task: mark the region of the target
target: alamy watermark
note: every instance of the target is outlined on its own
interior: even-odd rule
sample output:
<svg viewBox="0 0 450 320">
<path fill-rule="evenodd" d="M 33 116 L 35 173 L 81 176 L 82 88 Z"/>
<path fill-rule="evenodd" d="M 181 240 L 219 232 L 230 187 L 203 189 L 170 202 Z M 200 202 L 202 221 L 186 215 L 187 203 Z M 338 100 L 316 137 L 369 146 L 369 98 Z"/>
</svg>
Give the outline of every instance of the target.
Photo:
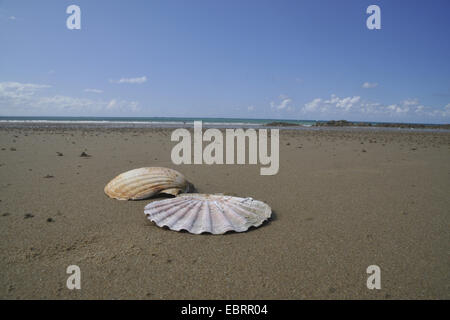
<svg viewBox="0 0 450 320">
<path fill-rule="evenodd" d="M 367 8 L 366 13 L 371 15 L 366 19 L 366 25 L 369 30 L 372 30 L 377 29 L 377 30 L 381 29 L 381 10 L 379 6 L 377 5 L 371 5 Z"/>
<path fill-rule="evenodd" d="M 66 8 L 66 13 L 71 15 L 66 19 L 66 25 L 69 30 L 81 30 L 81 8 L 77 5 L 71 5 Z M 366 10 L 366 14 L 370 14 L 366 21 L 366 25 L 368 29 L 372 30 L 377 29 L 377 30 L 381 29 L 381 8 L 377 5 L 369 5 Z"/>
<path fill-rule="evenodd" d="M 75 265 L 71 265 L 67 267 L 66 272 L 68 274 L 70 274 L 66 282 L 66 285 L 69 290 L 73 290 L 75 289 L 80 290 L 81 288 L 81 271 L 79 266 Z"/>
<path fill-rule="evenodd" d="M 380 290 L 381 288 L 381 270 L 379 266 L 375 265 L 371 265 L 367 267 L 366 272 L 366 273 L 370 275 L 367 280 L 366 284 L 367 288 L 371 290 L 375 289 Z"/>
<path fill-rule="evenodd" d="M 81 28 L 81 10 L 79 6 L 75 5 L 71 5 L 67 7 L 66 12 L 66 13 L 71 15 L 66 19 L 66 25 L 69 30 L 75 30 L 73 29 L 80 30 Z"/>
<path fill-rule="evenodd" d="M 189 130 L 181 128 L 174 131 L 171 136 L 171 141 L 180 142 L 174 146 L 171 153 L 172 162 L 177 165 L 184 164 L 205 164 L 209 165 L 218 164 L 247 164 L 246 154 L 248 148 L 248 164 L 253 165 L 260 164 L 264 166 L 260 170 L 260 175 L 274 175 L 278 173 L 279 169 L 279 129 L 270 129 L 270 155 L 268 148 L 268 129 L 259 129 L 258 132 L 254 129 L 225 129 L 225 157 L 224 154 L 224 137 L 222 132 L 218 129 L 207 129 L 203 134 L 202 125 L 202 121 L 194 121 L 194 128 L 193 139 Z M 210 142 L 204 149 L 203 142 Z M 235 160 L 235 149 L 236 151 L 236 163 Z"/>
<path fill-rule="evenodd" d="M 366 272 L 369 276 L 366 281 L 366 285 L 369 290 L 375 290 L 373 289 L 380 290 L 381 288 L 381 268 L 377 265 L 371 265 L 367 267 Z M 66 285 L 69 290 L 75 290 L 73 289 L 81 290 L 81 271 L 79 266 L 75 265 L 71 265 L 66 268 L 66 273 L 70 275 L 66 281 Z M 218 130 L 216 129 L 209 129 L 212 130 Z M 181 130 L 180 128 L 176 130 Z"/>
</svg>

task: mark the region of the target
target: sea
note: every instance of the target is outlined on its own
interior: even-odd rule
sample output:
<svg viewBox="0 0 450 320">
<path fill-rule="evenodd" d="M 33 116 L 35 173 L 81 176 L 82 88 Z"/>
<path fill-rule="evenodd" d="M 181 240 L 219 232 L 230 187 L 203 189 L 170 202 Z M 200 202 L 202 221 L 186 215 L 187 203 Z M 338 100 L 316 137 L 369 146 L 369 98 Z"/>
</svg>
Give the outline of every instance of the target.
<svg viewBox="0 0 450 320">
<path fill-rule="evenodd" d="M 194 121 L 202 121 L 202 126 L 206 128 L 278 128 L 296 130 L 382 130 L 400 130 L 407 131 L 411 130 L 422 131 L 450 131 L 445 129 L 419 128 L 390 128 L 376 127 L 382 122 L 369 122 L 374 126 L 368 127 L 320 127 L 314 126 L 320 122 L 327 122 L 322 120 L 297 120 L 275 119 L 222 118 L 194 118 L 172 117 L 57 117 L 47 116 L 35 117 L 37 116 L 23 117 L 0 116 L 0 127 L 8 127 L 55 128 L 155 128 L 192 128 L 194 125 Z"/>
<path fill-rule="evenodd" d="M 117 127 L 121 128 L 126 127 L 136 128 L 143 127 L 169 128 L 188 127 L 193 127 L 195 121 L 202 121 L 203 127 L 215 127 L 219 128 L 236 127 L 248 128 L 255 127 L 267 127 L 267 124 L 275 122 L 283 124 L 284 122 L 288 126 L 293 124 L 303 127 L 310 127 L 316 124 L 316 120 L 291 120 L 269 119 L 222 118 L 198 118 L 164 117 L 12 117 L 0 116 L 0 125 L 10 124 L 43 127 L 57 125 L 80 127 Z M 277 125 L 282 127 L 284 125 Z"/>
</svg>

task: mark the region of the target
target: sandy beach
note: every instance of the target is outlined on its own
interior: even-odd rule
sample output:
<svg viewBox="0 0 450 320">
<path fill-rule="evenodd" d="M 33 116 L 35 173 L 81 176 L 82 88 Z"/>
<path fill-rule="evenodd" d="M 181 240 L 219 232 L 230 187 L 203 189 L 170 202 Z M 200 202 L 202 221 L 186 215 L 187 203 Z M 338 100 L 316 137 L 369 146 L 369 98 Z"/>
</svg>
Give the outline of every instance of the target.
<svg viewBox="0 0 450 320">
<path fill-rule="evenodd" d="M 407 130 L 281 130 L 280 135 L 280 170 L 276 176 L 260 176 L 260 165 L 172 165 L 170 155 L 174 142 L 170 141 L 171 129 L 35 129 L 2 127 L 0 135 L 0 299 L 353 299 L 450 299 L 450 133 Z M 195 235 L 160 228 L 145 218 L 143 209 L 151 200 L 123 202 L 110 199 L 103 192 L 104 186 L 119 173 L 144 166 L 162 166 L 180 170 L 203 193 L 218 193 L 252 197 L 267 203 L 273 208 L 273 218 L 261 227 L 244 233 L 230 233 L 223 235 Z M 78 265 L 81 270 L 82 289 L 70 291 L 66 286 L 68 265 Z M 377 264 L 381 269 L 382 290 L 368 290 L 366 267 Z M 92 157 L 79 157 L 84 151 Z"/>
</svg>

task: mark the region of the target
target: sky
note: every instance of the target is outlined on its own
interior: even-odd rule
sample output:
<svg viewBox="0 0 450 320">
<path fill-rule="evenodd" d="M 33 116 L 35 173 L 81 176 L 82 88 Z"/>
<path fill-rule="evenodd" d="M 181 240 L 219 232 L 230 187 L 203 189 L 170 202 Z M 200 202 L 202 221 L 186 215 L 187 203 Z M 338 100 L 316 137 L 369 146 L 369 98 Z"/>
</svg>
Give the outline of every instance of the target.
<svg viewBox="0 0 450 320">
<path fill-rule="evenodd" d="M 192 0 L 186 1 L 160 0 L 95 0 L 43 0 L 39 1 L 0 0 L 0 116 L 95 116 L 148 117 L 216 117 L 317 120 L 333 120 L 438 123 L 450 123 L 450 0 L 397 0 L 382 1 L 348 0 L 344 1 L 326 0 Z M 368 30 L 366 22 L 370 15 L 365 10 L 374 3 L 381 9 L 381 29 Z M 81 29 L 68 30 L 66 22 L 70 15 L 65 11 L 72 4 L 81 8 Z"/>
</svg>

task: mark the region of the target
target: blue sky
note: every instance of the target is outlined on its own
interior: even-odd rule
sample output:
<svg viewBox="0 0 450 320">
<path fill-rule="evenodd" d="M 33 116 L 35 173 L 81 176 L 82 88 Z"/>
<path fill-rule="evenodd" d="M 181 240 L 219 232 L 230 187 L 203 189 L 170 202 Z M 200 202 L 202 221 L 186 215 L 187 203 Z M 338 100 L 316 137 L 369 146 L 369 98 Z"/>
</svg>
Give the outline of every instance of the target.
<svg viewBox="0 0 450 320">
<path fill-rule="evenodd" d="M 326 120 L 333 119 L 441 123 L 450 123 L 450 1 L 374 1 L 355 0 L 337 1 L 314 0 L 272 1 L 251 0 L 129 1 L 44 0 L 40 1 L 0 0 L 0 116 L 26 115 L 45 116 L 150 116 L 268 118 Z M 370 30 L 366 27 L 367 7 L 376 3 L 381 9 L 381 30 Z M 73 3 L 81 7 L 81 30 L 68 30 L 66 8 Z"/>
</svg>

